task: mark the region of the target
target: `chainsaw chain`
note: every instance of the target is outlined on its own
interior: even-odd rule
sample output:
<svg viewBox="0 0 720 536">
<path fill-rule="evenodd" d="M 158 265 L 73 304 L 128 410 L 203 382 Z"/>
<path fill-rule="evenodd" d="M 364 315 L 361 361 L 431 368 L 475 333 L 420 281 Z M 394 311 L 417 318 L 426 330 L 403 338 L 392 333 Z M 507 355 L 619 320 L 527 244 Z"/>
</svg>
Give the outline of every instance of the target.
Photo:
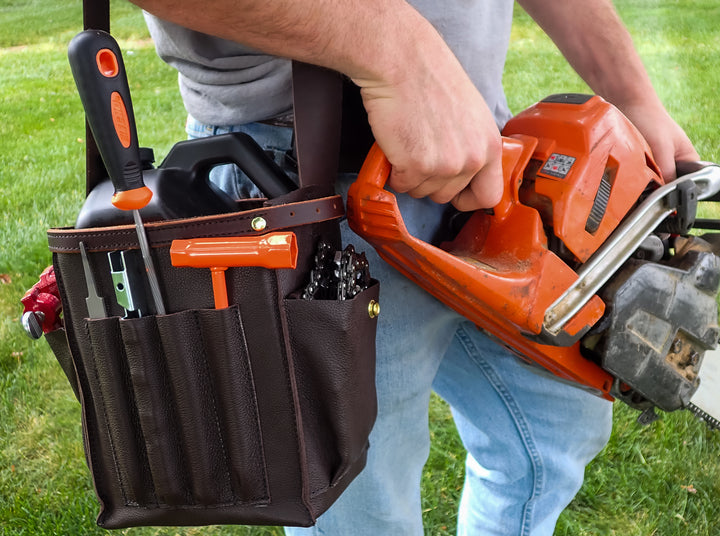
<svg viewBox="0 0 720 536">
<path fill-rule="evenodd" d="M 371 281 L 368 262 L 364 253 L 358 254 L 352 245 L 348 245 L 343 251 L 333 251 L 333 247 L 325 241 L 320 241 L 317 250 L 314 261 L 314 266 L 311 270 L 309 282 L 303 290 L 301 297 L 306 300 L 319 299 L 327 299 L 342 300 L 351 299 L 369 286 Z"/>
<path fill-rule="evenodd" d="M 720 430 L 720 420 L 713 417 L 698 407 L 691 403 L 686 408 L 693 413 L 697 418 L 705 422 L 710 429 Z"/>
<path fill-rule="evenodd" d="M 363 290 L 369 286 L 370 279 L 369 272 L 369 265 L 364 253 L 358 254 L 352 245 L 348 245 L 345 250 L 336 252 L 334 259 L 335 268 L 334 273 L 337 283 L 337 300 L 351 299 Z"/>
<path fill-rule="evenodd" d="M 318 294 L 321 288 L 326 289 L 329 283 L 329 278 L 327 272 L 328 263 L 327 259 L 333 248 L 329 243 L 321 240 L 318 245 L 314 260 L 314 266 L 311 270 L 310 275 L 310 281 L 306 286 L 302 294 L 302 299 L 309 300 L 319 298 Z"/>
</svg>

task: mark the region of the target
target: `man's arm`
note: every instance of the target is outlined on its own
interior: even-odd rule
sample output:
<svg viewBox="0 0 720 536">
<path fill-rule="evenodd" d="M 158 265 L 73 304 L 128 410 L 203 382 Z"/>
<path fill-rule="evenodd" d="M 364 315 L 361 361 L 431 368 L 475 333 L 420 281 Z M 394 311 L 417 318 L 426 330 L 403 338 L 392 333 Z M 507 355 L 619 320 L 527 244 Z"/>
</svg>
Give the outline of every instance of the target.
<svg viewBox="0 0 720 536">
<path fill-rule="evenodd" d="M 327 67 L 344 73 L 360 86 L 364 103 L 375 138 L 393 166 L 388 186 L 416 197 L 428 197 L 437 202 L 453 202 L 461 211 L 493 206 L 502 194 L 501 145 L 495 122 L 483 99 L 441 37 L 431 24 L 404 0 L 208 0 L 131 0 L 136 4 L 159 17 L 189 28 L 245 44 L 265 52 Z"/>
<path fill-rule="evenodd" d="M 666 181 L 675 179 L 675 161 L 698 160 L 699 156 L 684 132 L 671 118 L 660 101 L 629 35 L 610 0 L 575 0 L 571 2 L 548 2 L 544 0 L 517 0 L 552 39 L 572 66 L 591 88 L 595 92 L 614 104 L 630 119 L 646 138 Z"/>
</svg>

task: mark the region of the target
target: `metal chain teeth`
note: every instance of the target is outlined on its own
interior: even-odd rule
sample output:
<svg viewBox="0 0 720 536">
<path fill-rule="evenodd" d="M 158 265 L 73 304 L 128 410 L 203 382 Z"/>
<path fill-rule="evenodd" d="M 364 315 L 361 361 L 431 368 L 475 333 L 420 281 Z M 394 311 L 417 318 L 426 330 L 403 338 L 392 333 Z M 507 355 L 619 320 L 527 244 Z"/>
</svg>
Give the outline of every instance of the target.
<svg viewBox="0 0 720 536">
<path fill-rule="evenodd" d="M 691 403 L 686 408 L 693 413 L 697 418 L 705 422 L 710 429 L 720 430 L 720 420 L 717 419 L 708 414 L 704 411 Z"/>
<path fill-rule="evenodd" d="M 310 281 L 302 293 L 302 299 L 335 299 L 340 300 L 351 299 L 370 285 L 369 265 L 364 253 L 358 254 L 352 245 L 348 245 L 344 250 L 333 252 L 332 246 L 325 241 L 321 241 L 318 246 L 318 250 L 315 256 L 315 264 L 310 275 Z"/>
<path fill-rule="evenodd" d="M 333 248 L 329 243 L 321 240 L 318 245 L 317 251 L 314 260 L 314 267 L 311 269 L 310 280 L 303 293 L 302 298 L 308 300 L 315 299 L 321 287 L 328 288 L 330 280 L 327 273 L 327 260 Z"/>
<path fill-rule="evenodd" d="M 368 287 L 370 283 L 369 265 L 364 253 L 356 254 L 353 252 L 348 261 L 347 278 L 347 297 L 352 298 Z"/>
</svg>

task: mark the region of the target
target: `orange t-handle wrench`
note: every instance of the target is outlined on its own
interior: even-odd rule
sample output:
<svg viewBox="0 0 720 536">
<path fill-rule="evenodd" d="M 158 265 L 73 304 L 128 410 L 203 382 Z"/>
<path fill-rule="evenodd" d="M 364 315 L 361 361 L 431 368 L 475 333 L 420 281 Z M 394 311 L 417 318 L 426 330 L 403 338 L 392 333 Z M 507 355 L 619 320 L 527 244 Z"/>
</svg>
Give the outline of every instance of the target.
<svg viewBox="0 0 720 536">
<path fill-rule="evenodd" d="M 171 245 L 170 254 L 172 266 L 179 267 L 209 268 L 211 273 L 215 306 L 218 310 L 229 306 L 225 276 L 225 271 L 230 267 L 258 266 L 271 269 L 288 268 L 295 269 L 298 252 L 295 233 L 289 232 L 274 232 L 260 236 L 238 237 L 220 237 L 174 240 Z"/>
</svg>

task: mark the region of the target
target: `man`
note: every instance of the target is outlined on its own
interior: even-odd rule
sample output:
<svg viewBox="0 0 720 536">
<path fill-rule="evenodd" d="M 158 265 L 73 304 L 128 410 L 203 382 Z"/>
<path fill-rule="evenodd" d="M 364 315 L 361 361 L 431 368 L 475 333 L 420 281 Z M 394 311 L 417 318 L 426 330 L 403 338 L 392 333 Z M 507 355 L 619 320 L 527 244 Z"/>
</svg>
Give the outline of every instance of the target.
<svg viewBox="0 0 720 536">
<path fill-rule="evenodd" d="M 500 83 L 514 6 L 510 0 L 277 0 L 133 0 L 156 17 L 147 19 L 161 57 L 179 69 L 182 95 L 189 113 L 188 131 L 196 136 L 241 129 L 280 149 L 290 143 L 290 129 L 257 122 L 269 120 L 278 124 L 291 112 L 288 63 L 279 56 L 321 65 L 345 73 L 359 86 L 375 138 L 393 166 L 388 185 L 398 193 L 404 220 L 413 235 L 429 241 L 446 202 L 464 211 L 494 206 L 502 191 L 499 129 L 510 116 Z M 581 486 L 585 466 L 606 443 L 611 427 L 611 404 L 526 365 L 473 326 L 403 278 L 373 255 L 370 261 L 373 274 L 381 280 L 383 308 L 378 331 L 378 420 L 372 434 L 368 466 L 339 500 L 311 529 L 286 529 L 289 534 L 378 535 L 422 534 L 419 481 L 428 450 L 427 409 L 431 387 L 449 402 L 468 455 L 465 482 L 458 520 L 458 534 L 551 535 L 559 514 Z M 674 161 L 698 159 L 690 141 L 661 105 L 628 35 L 609 0 L 577 0 L 570 2 L 524 0 L 519 2 L 543 28 L 593 90 L 620 108 L 648 139 L 666 180 L 674 178 Z M 345 227 L 343 240 L 369 252 L 369 247 Z M 337 188 L 345 192 L 349 179 L 341 177 Z M 231 190 L 233 179 L 223 181 Z"/>
</svg>

